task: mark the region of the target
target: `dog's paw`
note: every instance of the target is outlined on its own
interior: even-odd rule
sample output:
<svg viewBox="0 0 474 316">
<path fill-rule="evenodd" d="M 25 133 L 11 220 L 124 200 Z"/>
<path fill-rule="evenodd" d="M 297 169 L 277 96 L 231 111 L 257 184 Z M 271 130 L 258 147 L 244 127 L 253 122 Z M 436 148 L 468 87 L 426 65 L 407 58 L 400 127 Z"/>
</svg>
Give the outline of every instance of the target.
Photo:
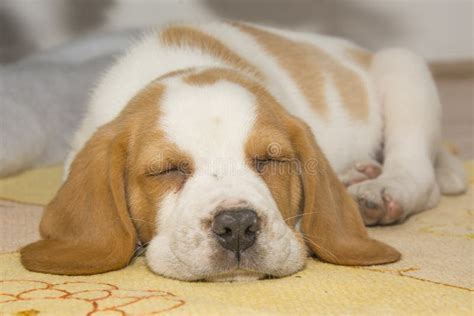
<svg viewBox="0 0 474 316">
<path fill-rule="evenodd" d="M 384 179 L 380 178 L 357 183 L 348 187 L 349 192 L 358 203 L 363 220 L 366 225 L 383 225 L 394 224 L 403 221 L 407 215 L 407 211 L 402 205 L 402 192 L 397 186 Z"/>
<path fill-rule="evenodd" d="M 347 187 L 351 186 L 351 185 L 372 179 L 377 178 L 382 172 L 382 165 L 377 162 L 378 161 L 372 160 L 365 160 L 356 163 L 342 172 L 339 176 L 340 181 Z"/>
</svg>

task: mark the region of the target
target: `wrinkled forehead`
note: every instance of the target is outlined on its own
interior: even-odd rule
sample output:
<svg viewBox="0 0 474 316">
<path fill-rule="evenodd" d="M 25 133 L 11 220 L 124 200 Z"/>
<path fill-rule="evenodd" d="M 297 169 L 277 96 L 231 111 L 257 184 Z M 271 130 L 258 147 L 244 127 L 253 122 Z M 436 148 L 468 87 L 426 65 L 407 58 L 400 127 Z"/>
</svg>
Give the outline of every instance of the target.
<svg viewBox="0 0 474 316">
<path fill-rule="evenodd" d="M 244 150 L 246 142 L 255 122 L 257 110 L 256 97 L 244 87 L 236 83 L 225 80 L 220 80 L 206 84 L 195 84 L 187 83 L 183 77 L 166 79 L 166 89 L 161 102 L 161 113 L 158 123 L 161 129 L 169 140 L 174 143 L 177 147 L 191 155 L 197 166 L 210 163 L 210 159 L 236 162 L 241 161 L 245 158 Z"/>
</svg>

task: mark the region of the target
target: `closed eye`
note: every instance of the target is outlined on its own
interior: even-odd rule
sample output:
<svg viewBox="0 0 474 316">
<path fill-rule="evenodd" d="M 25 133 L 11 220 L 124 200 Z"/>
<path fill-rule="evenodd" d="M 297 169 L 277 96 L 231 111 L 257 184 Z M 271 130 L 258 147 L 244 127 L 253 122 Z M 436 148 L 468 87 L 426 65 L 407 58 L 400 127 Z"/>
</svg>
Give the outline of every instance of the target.
<svg viewBox="0 0 474 316">
<path fill-rule="evenodd" d="M 172 167 L 170 168 L 160 172 L 159 174 L 164 174 L 176 172 L 182 172 L 176 167 Z"/>
<path fill-rule="evenodd" d="M 262 173 L 265 169 L 266 166 L 272 163 L 280 163 L 285 161 L 284 159 L 272 158 L 256 158 L 255 161 L 255 167 L 257 171 L 257 172 Z"/>
<path fill-rule="evenodd" d="M 147 176 L 156 176 L 165 175 L 169 174 L 178 173 L 178 172 L 183 174 L 184 176 L 185 174 L 185 172 L 184 172 L 177 167 L 173 166 L 174 167 L 170 167 L 161 171 L 155 172 L 151 172 L 147 173 Z"/>
</svg>

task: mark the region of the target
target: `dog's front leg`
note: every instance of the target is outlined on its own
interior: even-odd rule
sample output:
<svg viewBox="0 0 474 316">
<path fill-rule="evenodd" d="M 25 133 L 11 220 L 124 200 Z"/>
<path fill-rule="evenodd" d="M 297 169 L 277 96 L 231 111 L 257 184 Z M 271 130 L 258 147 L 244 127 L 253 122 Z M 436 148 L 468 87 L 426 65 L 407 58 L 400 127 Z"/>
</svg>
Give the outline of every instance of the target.
<svg viewBox="0 0 474 316">
<path fill-rule="evenodd" d="M 422 59 L 409 51 L 398 49 L 388 49 L 375 54 L 371 67 L 371 73 L 381 100 L 382 111 L 384 118 L 384 129 L 383 170 L 379 177 L 348 186 L 348 190 L 359 203 L 362 215 L 367 225 L 380 224 L 389 224 L 401 221 L 409 215 L 435 206 L 440 198 L 440 191 L 435 177 L 434 162 L 440 146 L 441 107 L 434 82 L 427 66 Z"/>
</svg>

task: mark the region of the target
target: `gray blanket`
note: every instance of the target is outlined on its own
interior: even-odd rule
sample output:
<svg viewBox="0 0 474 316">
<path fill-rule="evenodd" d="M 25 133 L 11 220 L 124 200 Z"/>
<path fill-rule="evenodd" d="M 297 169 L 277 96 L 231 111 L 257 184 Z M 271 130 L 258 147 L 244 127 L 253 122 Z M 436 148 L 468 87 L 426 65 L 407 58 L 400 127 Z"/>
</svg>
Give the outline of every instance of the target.
<svg viewBox="0 0 474 316">
<path fill-rule="evenodd" d="M 86 108 L 89 95 L 100 75 L 120 52 L 124 50 L 137 32 L 132 31 L 120 33 L 94 35 L 56 48 L 51 50 L 33 55 L 13 64 L 0 66 L 0 177 L 8 176 L 29 168 L 53 164 L 62 161 L 68 152 L 68 146 L 74 131 L 77 127 Z"/>
</svg>

